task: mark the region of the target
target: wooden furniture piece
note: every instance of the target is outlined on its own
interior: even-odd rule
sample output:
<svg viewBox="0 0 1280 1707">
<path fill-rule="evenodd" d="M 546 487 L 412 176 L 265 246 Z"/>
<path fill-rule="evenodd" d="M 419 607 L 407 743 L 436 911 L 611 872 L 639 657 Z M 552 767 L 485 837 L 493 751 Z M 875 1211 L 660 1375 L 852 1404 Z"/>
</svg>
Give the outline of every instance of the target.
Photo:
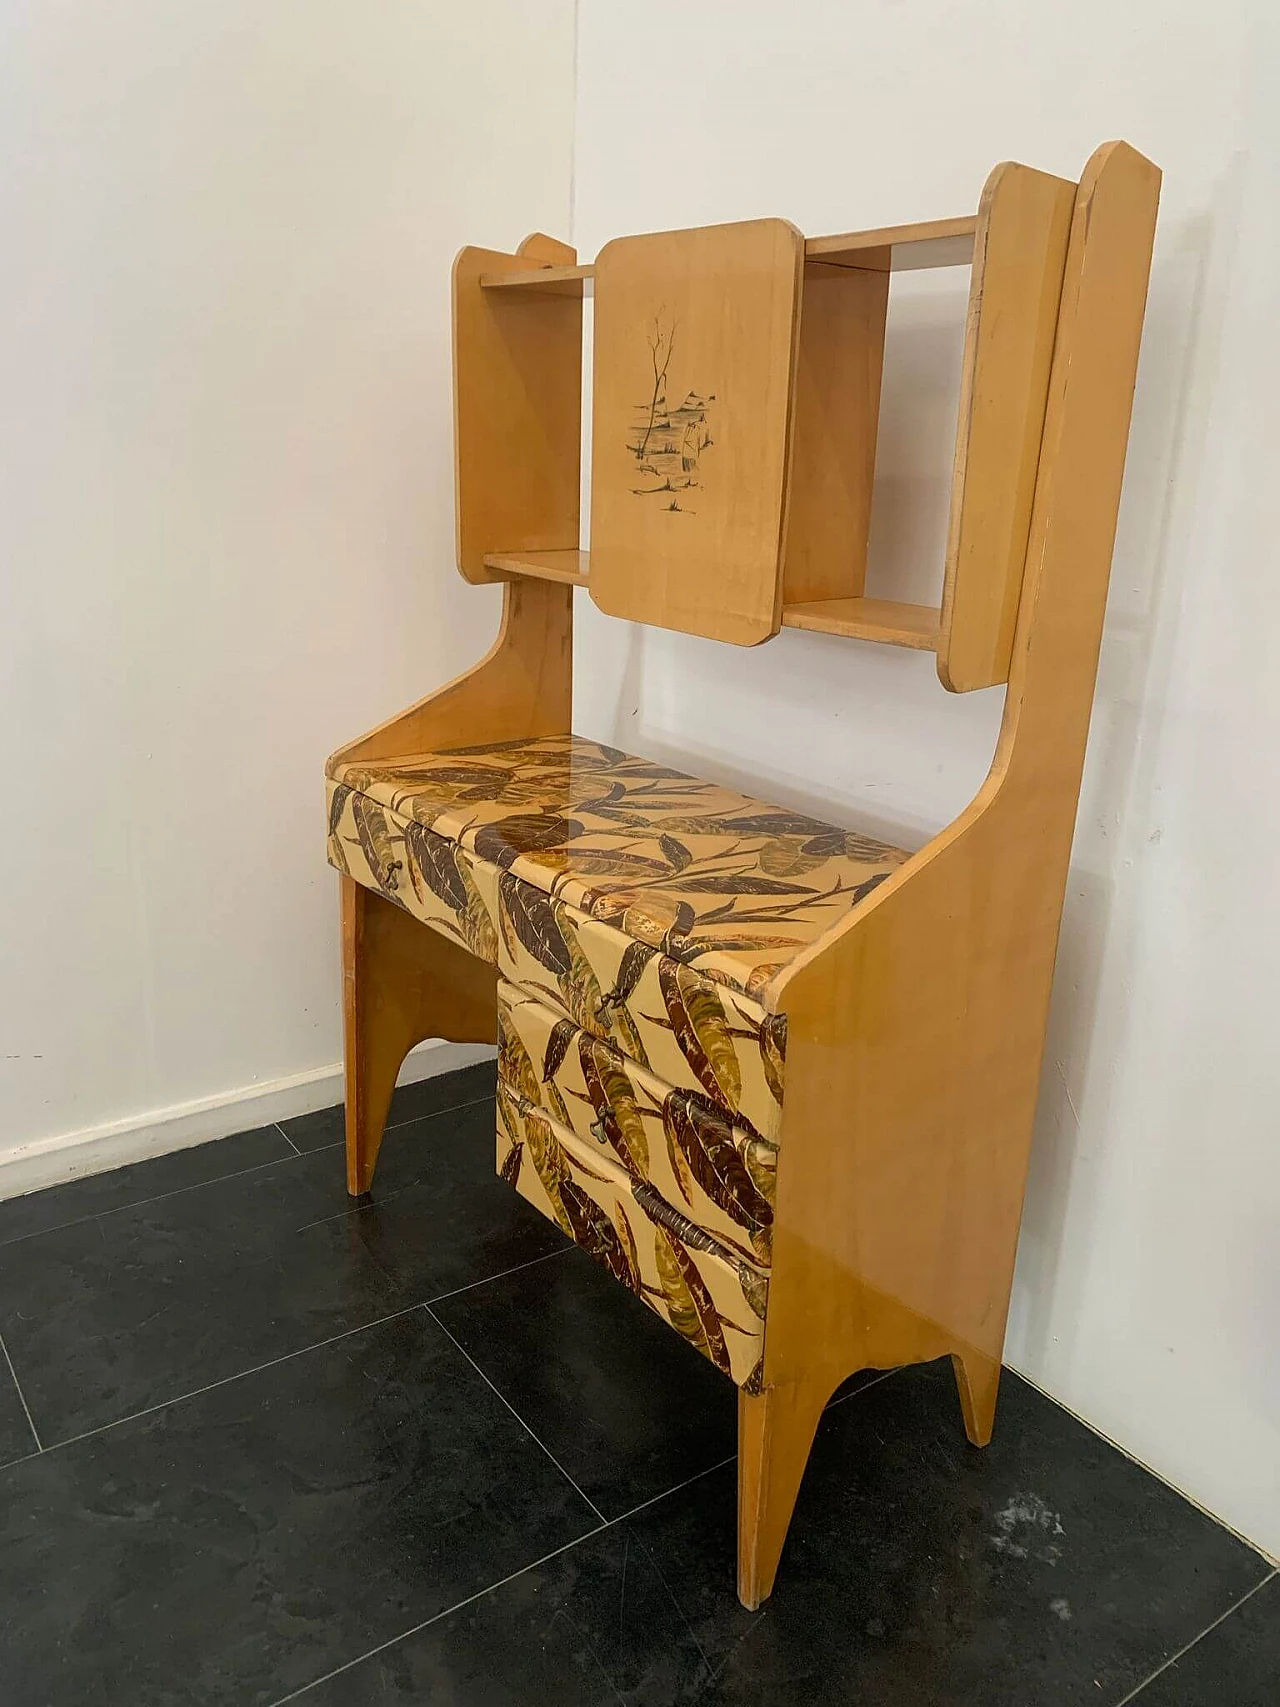
<svg viewBox="0 0 1280 1707">
<path fill-rule="evenodd" d="M 504 583 L 502 632 L 482 663 L 328 761 L 329 857 L 342 874 L 349 1190 L 368 1190 L 397 1070 L 409 1047 L 430 1035 L 499 1043 L 497 1162 L 502 1175 L 739 1385 L 739 1596 L 751 1608 L 768 1596 L 819 1415 L 836 1386 L 855 1370 L 951 1356 L 969 1439 L 990 1438 L 1056 946 L 1099 648 L 1158 198 L 1158 170 L 1123 142 L 1099 149 L 1077 185 L 1012 163 L 994 170 L 974 218 L 805 240 L 782 220 L 631 239 L 607 246 L 597 266 L 591 558 L 579 545 L 581 302 L 590 269 L 549 238 L 530 238 L 514 256 L 466 248 L 454 271 L 459 565 L 467 580 Z M 989 778 L 961 816 L 916 853 L 760 802 L 570 734 L 573 587 L 617 613 L 743 644 L 768 639 L 782 624 L 936 651 L 941 681 L 956 692 L 1007 682 L 1003 722 Z M 867 599 L 863 584 L 888 283 L 895 268 L 960 264 L 972 269 L 949 536 L 937 609 Z"/>
</svg>

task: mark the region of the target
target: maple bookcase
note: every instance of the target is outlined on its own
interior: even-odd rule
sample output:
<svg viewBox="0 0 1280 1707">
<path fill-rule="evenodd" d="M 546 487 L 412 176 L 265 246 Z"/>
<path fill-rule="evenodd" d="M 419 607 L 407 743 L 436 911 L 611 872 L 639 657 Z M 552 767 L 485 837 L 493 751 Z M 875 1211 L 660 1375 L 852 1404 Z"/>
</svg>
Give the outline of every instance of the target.
<svg viewBox="0 0 1280 1707">
<path fill-rule="evenodd" d="M 754 1608 L 770 1591 L 821 1409 L 850 1373 L 950 1355 L 969 1439 L 984 1445 L 992 1425 L 1057 942 L 1110 569 L 1159 191 L 1158 169 L 1124 142 L 1098 149 L 1077 184 L 1015 163 L 995 167 L 972 216 L 809 239 L 781 218 L 616 239 L 587 267 L 563 243 L 535 235 L 513 253 L 464 248 L 453 274 L 458 566 L 468 582 L 504 585 L 499 640 L 477 666 L 329 759 L 329 857 L 342 874 L 348 1188 L 369 1190 L 396 1074 L 408 1049 L 428 1036 L 499 1044 L 496 1162 L 503 1177 L 739 1386 L 739 1597 Z M 915 852 L 702 781 L 571 733 L 573 589 L 611 615 L 745 645 L 765 642 L 785 626 L 935 652 L 941 682 L 955 693 L 1005 683 L 1004 718 L 988 778 L 961 816 Z M 864 586 L 889 281 L 895 269 L 967 265 L 970 288 L 948 534 L 936 607 L 867 598 Z M 581 549 L 582 297 L 594 288 L 590 554 Z"/>
</svg>

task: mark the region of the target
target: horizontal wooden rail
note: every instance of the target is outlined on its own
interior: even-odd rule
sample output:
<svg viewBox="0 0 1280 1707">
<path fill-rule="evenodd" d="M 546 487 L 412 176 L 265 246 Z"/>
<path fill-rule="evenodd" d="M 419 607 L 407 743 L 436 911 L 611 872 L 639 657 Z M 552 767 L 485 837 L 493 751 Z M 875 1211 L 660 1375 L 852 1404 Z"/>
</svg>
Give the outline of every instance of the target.
<svg viewBox="0 0 1280 1707">
<path fill-rule="evenodd" d="M 895 271 L 970 264 L 978 216 L 968 216 L 810 238 L 805 241 L 805 261 L 859 267 L 876 271 Z M 549 266 L 481 275 L 480 283 L 483 289 L 524 291 L 534 294 L 581 295 L 586 282 L 594 278 L 594 266 L 589 265 Z"/>
<path fill-rule="evenodd" d="M 874 641 L 912 649 L 937 652 L 940 631 L 940 610 L 929 606 L 864 597 L 850 597 L 794 604 L 783 608 L 782 621 L 788 627 Z"/>
<path fill-rule="evenodd" d="M 510 575 L 523 576 L 566 584 L 586 586 L 588 582 L 589 553 L 574 549 L 537 552 L 497 553 L 486 554 L 483 559 L 485 567 Z"/>
<path fill-rule="evenodd" d="M 936 651 L 939 639 L 940 611 L 935 607 L 859 596 L 792 604 L 783 608 L 782 623 L 787 627 L 868 640 L 919 650 Z M 579 550 L 556 550 L 539 552 L 497 552 L 484 555 L 484 566 L 509 576 L 532 578 L 587 588 L 589 581 L 589 552 Z"/>
</svg>

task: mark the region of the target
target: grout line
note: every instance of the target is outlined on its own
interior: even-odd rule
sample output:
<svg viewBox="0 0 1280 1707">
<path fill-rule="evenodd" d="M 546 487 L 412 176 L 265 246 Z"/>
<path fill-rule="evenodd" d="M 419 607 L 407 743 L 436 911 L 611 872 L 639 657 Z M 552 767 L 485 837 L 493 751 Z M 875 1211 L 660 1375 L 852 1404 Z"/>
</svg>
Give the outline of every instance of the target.
<svg viewBox="0 0 1280 1707">
<path fill-rule="evenodd" d="M 424 1308 L 432 1308 L 437 1304 L 453 1298 L 502 1278 L 509 1276 L 541 1263 L 564 1256 L 572 1246 L 566 1243 L 564 1248 L 550 1251 L 541 1256 L 516 1265 L 510 1268 L 421 1302 Z"/>
<path fill-rule="evenodd" d="M 1280 1575 L 1280 1571 L 1272 1569 L 1251 1589 L 1183 1647 L 1163 1662 L 1114 1706 L 1123 1707 L 1135 1700 L 1148 1685 L 1176 1663 L 1202 1640 L 1270 1582 Z"/>
<path fill-rule="evenodd" d="M 424 1306 L 415 1302 L 393 1312 L 234 1373 L 202 1386 L 163 1400 L 134 1412 L 62 1440 L 53 1442 L 45 1451 L 57 1450 L 168 1408 L 232 1383 L 405 1316 Z"/>
<path fill-rule="evenodd" d="M 45 1450 L 42 1444 L 29 1407 L 21 1388 L 12 1360 L 2 1335 L 0 1338 L 0 1351 L 8 1368 L 37 1448 L 37 1454 Z"/>
<path fill-rule="evenodd" d="M 594 1528 L 487 1586 L 414 1625 L 273 1702 L 269 1707 L 281 1707 L 377 1655 L 413 1637 L 431 1625 L 449 1617 L 585 1542 L 621 1524 L 649 1507 L 733 1462 L 735 1454 L 706 1468 L 611 1519 L 603 1520 Z"/>
<path fill-rule="evenodd" d="M 527 1572 L 534 1570 L 610 1527 L 610 1523 L 602 1521 L 597 1527 L 551 1551 L 509 1575 L 436 1613 L 346 1662 L 319 1676 L 271 1703 L 269 1707 L 282 1707 L 381 1653 L 418 1634 L 431 1625 L 454 1614 L 487 1595 L 505 1586 Z"/>
<path fill-rule="evenodd" d="M 681 1492 L 696 1482 L 736 1462 L 737 1452 L 726 1457 L 652 1496 L 610 1519 L 602 1520 L 599 1525 L 504 1577 L 462 1599 L 335 1668 L 271 1703 L 269 1707 L 285 1707 L 285 1704 L 297 1700 L 312 1690 L 383 1652 L 413 1637 L 431 1625 L 448 1617 L 569 1551 L 586 1541 L 622 1524 L 661 1501 Z M 879 1382 L 871 1382 L 844 1397 L 853 1398 Z M 458 1347 L 492 1388 L 493 1385 L 463 1349 Z M 882 1380 L 899 1372 L 895 1369 L 883 1373 L 878 1379 Z M 513 1411 L 529 1433 L 528 1425 Z M 753 1620 L 752 1629 L 758 1620 Z M 442 1323 L 438 1323 L 446 1333 Z"/>
<path fill-rule="evenodd" d="M 1074 1409 L 1041 1383 L 1012 1364 L 1005 1363 L 1003 1367 L 1047 1401 L 1126 1459 L 1137 1468 L 1176 1495 L 1214 1525 L 1229 1534 L 1250 1551 L 1256 1554 L 1269 1566 L 1274 1568 L 1280 1561 L 1271 1557 L 1257 1542 L 1227 1522 L 1193 1495 L 1173 1481 L 1164 1473 L 1136 1456 L 1131 1449 Z"/>
<path fill-rule="evenodd" d="M 895 1368 L 878 1373 L 874 1379 L 868 1380 L 841 1397 L 828 1402 L 823 1412 L 832 1410 L 865 1392 L 896 1374 L 900 1373 L 900 1368 Z"/>
<path fill-rule="evenodd" d="M 34 1450 L 23 1453 L 16 1457 L 0 1462 L 0 1475 L 18 1465 L 28 1462 L 32 1459 L 43 1454 L 39 1451 Z"/>
<path fill-rule="evenodd" d="M 431 1306 L 424 1303 L 422 1307 L 455 1347 L 466 1359 L 539 1447 L 602 1524 L 606 1522 L 601 1512 L 564 1468 L 556 1457 L 511 1404 L 435 1313 Z"/>
<path fill-rule="evenodd" d="M 483 1095 L 458 1104 L 452 1104 L 448 1107 L 429 1111 L 428 1113 L 410 1116 L 403 1120 L 393 1120 L 389 1118 L 384 1127 L 384 1133 L 424 1120 L 433 1119 L 441 1115 L 459 1111 L 476 1106 L 481 1103 L 493 1101 L 495 1092 L 488 1092 Z M 421 1083 L 427 1081 L 415 1081 Z"/>
<path fill-rule="evenodd" d="M 83 1225 L 93 1220 L 101 1220 L 188 1193 L 275 1167 L 294 1159 L 300 1152 L 295 1151 L 295 1156 L 276 1157 L 250 1167 L 219 1175 L 146 1198 L 104 1209 L 48 1227 L 40 1228 L 6 1241 L 0 1241 L 0 1250 L 7 1250 L 20 1243 L 74 1226 Z M 70 1181 L 64 1183 L 73 1184 L 78 1182 Z M 84 1176 L 90 1178 L 100 1176 Z"/>
<path fill-rule="evenodd" d="M 424 1176 L 420 1174 L 403 1185 L 374 1198 L 367 1194 L 360 1198 L 350 1198 L 342 1209 L 293 1229 L 297 1233 L 340 1219 L 375 1210 L 395 1201 L 401 1196 L 422 1186 L 425 1182 Z M 332 1145 L 322 1146 L 306 1154 L 317 1155 L 342 1147 L 342 1140 Z M 471 1103 L 458 1106 L 463 1109 L 477 1105 Z M 477 1099 L 483 1103 L 492 1099 Z M 455 1111 L 439 1111 L 443 1114 Z"/>
<path fill-rule="evenodd" d="M 178 1195 L 182 1195 L 230 1180 L 247 1176 L 294 1159 L 341 1147 L 344 1140 L 305 1151 L 300 1150 L 288 1136 L 278 1122 L 272 1122 L 268 1127 L 247 1129 L 251 1131 L 268 1130 L 273 1126 L 288 1144 L 294 1155 L 272 1158 L 267 1161 L 228 1173 L 214 1175 L 207 1179 L 134 1201 L 80 1216 L 26 1233 L 7 1240 L 0 1239 L 0 1251 L 29 1240 L 97 1219 L 102 1219 L 156 1203 Z M 385 1133 L 424 1120 L 475 1106 L 480 1103 L 492 1100 L 492 1093 L 476 1099 L 435 1111 L 430 1114 L 414 1116 L 407 1120 L 398 1122 L 389 1122 L 384 1128 Z M 247 1134 L 237 1133 L 227 1137 L 239 1137 Z M 158 1157 L 148 1157 L 144 1161 L 161 1159 Z M 78 1184 L 77 1179 L 64 1184 Z M 103 1176 L 91 1175 L 84 1178 L 94 1178 Z M 123 1164 L 124 1167 L 141 1164 Z M 111 1169 L 104 1172 L 114 1172 L 120 1170 Z M 194 1149 L 204 1146 L 189 1146 Z M 211 1140 L 216 1143 L 225 1140 Z M 44 1189 L 61 1189 L 52 1187 Z"/>
<path fill-rule="evenodd" d="M 401 1130 L 410 1125 L 436 1119 L 444 1115 L 462 1111 L 494 1100 L 492 1092 L 481 1097 L 422 1115 L 414 1115 L 403 1121 L 388 1121 L 383 1128 L 384 1136 L 392 1131 Z M 329 1143 L 315 1146 L 307 1151 L 298 1153 L 304 1155 L 316 1155 L 345 1147 L 345 1139 L 340 1138 Z M 397 1196 L 412 1186 L 406 1186 L 389 1196 Z M 390 1197 L 384 1197 L 378 1201 L 389 1201 Z M 372 1207 L 368 1203 L 359 1207 Z M 420 1180 L 412 1183 L 420 1184 Z"/>
<path fill-rule="evenodd" d="M 235 1372 L 206 1385 L 174 1396 L 137 1411 L 46 1446 L 41 1446 L 37 1435 L 37 1445 L 41 1451 L 57 1450 L 214 1390 L 230 1383 L 256 1374 L 297 1357 L 397 1319 L 419 1309 L 428 1309 L 431 1304 L 444 1301 L 539 1263 L 564 1254 L 560 1249 L 512 1267 L 425 1301 L 419 1299 L 401 1309 L 326 1338 L 306 1345 L 259 1364 Z M 0 1338 L 0 1350 L 4 1342 Z M 14 1374 L 15 1387 L 18 1380 Z M 32 1422 L 32 1433 L 36 1432 Z"/>
</svg>

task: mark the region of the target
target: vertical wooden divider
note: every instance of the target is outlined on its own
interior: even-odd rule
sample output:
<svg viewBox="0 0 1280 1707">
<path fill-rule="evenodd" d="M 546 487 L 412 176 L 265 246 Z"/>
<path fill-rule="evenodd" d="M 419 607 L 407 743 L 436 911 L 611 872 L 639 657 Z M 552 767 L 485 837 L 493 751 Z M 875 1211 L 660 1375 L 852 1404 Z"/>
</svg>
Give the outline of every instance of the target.
<svg viewBox="0 0 1280 1707">
<path fill-rule="evenodd" d="M 473 247 L 464 248 L 456 258 L 453 274 L 454 395 L 457 551 L 460 573 L 472 583 L 503 581 L 504 573 L 484 566 L 485 553 L 575 549 L 579 544 L 580 519 L 582 296 L 481 289 L 480 276 L 527 271 L 532 263 L 563 262 L 575 253 L 555 240 L 534 233 L 514 255 Z"/>
<path fill-rule="evenodd" d="M 829 599 L 861 597 L 864 592 L 890 274 L 888 269 L 806 262 L 803 271 L 798 363 L 793 407 L 791 470 L 783 567 L 783 606 Z"/>
</svg>

